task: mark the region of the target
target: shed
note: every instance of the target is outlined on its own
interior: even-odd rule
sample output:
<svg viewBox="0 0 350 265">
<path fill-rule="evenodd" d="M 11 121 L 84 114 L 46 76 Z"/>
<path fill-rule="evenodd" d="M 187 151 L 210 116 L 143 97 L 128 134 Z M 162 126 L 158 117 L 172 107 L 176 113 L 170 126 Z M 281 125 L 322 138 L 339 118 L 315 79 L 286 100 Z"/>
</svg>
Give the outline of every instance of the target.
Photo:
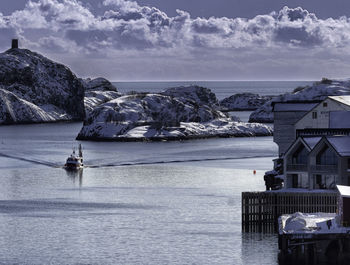
<svg viewBox="0 0 350 265">
<path fill-rule="evenodd" d="M 336 185 L 338 186 L 336 186 L 339 193 L 338 202 L 338 216 L 339 214 L 341 225 L 349 227 L 350 225 L 350 186 Z"/>
</svg>

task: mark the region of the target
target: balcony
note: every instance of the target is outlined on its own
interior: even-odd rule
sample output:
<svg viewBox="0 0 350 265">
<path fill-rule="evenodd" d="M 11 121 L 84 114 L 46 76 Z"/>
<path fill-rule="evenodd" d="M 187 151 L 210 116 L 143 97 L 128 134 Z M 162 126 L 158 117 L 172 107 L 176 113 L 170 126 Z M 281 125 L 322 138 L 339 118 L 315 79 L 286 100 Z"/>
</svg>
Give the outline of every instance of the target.
<svg viewBox="0 0 350 265">
<path fill-rule="evenodd" d="M 305 164 L 287 164 L 287 171 L 295 171 L 299 172 L 300 171 L 306 172 L 307 170 L 307 165 Z"/>
<path fill-rule="evenodd" d="M 311 171 L 315 172 L 330 173 L 337 173 L 338 171 L 338 166 L 336 165 L 322 165 L 319 164 L 315 165 L 311 165 Z"/>
</svg>

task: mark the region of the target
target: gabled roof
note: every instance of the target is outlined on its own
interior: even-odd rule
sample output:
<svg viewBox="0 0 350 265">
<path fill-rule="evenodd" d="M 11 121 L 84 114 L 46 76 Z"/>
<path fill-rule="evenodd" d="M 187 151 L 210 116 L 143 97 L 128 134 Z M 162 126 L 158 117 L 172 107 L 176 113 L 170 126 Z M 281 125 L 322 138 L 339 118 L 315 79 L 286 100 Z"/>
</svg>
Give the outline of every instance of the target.
<svg viewBox="0 0 350 265">
<path fill-rule="evenodd" d="M 314 147 L 321 139 L 323 137 L 298 137 L 290 146 L 286 151 L 285 154 L 285 156 L 289 154 L 290 150 L 291 150 L 295 147 L 297 143 L 301 143 L 308 149 L 309 153 Z"/>
<path fill-rule="evenodd" d="M 338 185 L 336 185 L 337 188 L 339 192 L 342 197 L 350 197 L 350 186 Z"/>
<path fill-rule="evenodd" d="M 340 156 L 350 156 L 350 136 L 329 136 L 325 137 L 335 150 Z"/>
<path fill-rule="evenodd" d="M 350 95 L 344 95 L 342 96 L 329 96 L 330 99 L 334 100 L 346 105 L 350 106 Z"/>
<path fill-rule="evenodd" d="M 303 137 L 304 142 L 309 146 L 310 150 L 312 150 L 321 139 L 323 137 Z"/>
</svg>

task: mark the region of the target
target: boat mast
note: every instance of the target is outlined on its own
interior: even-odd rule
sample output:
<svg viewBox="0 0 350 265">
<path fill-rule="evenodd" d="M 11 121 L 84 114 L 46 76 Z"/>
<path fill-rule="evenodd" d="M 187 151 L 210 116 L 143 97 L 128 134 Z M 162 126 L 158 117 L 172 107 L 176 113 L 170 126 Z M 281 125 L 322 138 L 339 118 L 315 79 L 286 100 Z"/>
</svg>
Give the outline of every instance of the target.
<svg viewBox="0 0 350 265">
<path fill-rule="evenodd" d="M 82 151 L 82 147 L 80 143 L 79 145 L 79 157 L 83 157 Z"/>
</svg>

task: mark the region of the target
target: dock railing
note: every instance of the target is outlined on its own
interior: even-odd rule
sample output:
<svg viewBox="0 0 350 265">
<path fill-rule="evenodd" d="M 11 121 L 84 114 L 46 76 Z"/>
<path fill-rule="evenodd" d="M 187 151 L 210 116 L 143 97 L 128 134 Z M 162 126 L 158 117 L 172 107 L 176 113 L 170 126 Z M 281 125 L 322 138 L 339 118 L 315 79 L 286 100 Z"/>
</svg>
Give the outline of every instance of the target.
<svg viewBox="0 0 350 265">
<path fill-rule="evenodd" d="M 332 213 L 336 213 L 337 201 L 337 193 L 331 190 L 330 191 L 320 192 L 276 192 L 272 191 L 258 192 L 242 192 L 242 230 L 248 232 L 272 232 L 277 231 L 278 225 L 278 217 L 284 214 L 291 214 L 296 212 L 311 213 L 321 212 Z"/>
</svg>

